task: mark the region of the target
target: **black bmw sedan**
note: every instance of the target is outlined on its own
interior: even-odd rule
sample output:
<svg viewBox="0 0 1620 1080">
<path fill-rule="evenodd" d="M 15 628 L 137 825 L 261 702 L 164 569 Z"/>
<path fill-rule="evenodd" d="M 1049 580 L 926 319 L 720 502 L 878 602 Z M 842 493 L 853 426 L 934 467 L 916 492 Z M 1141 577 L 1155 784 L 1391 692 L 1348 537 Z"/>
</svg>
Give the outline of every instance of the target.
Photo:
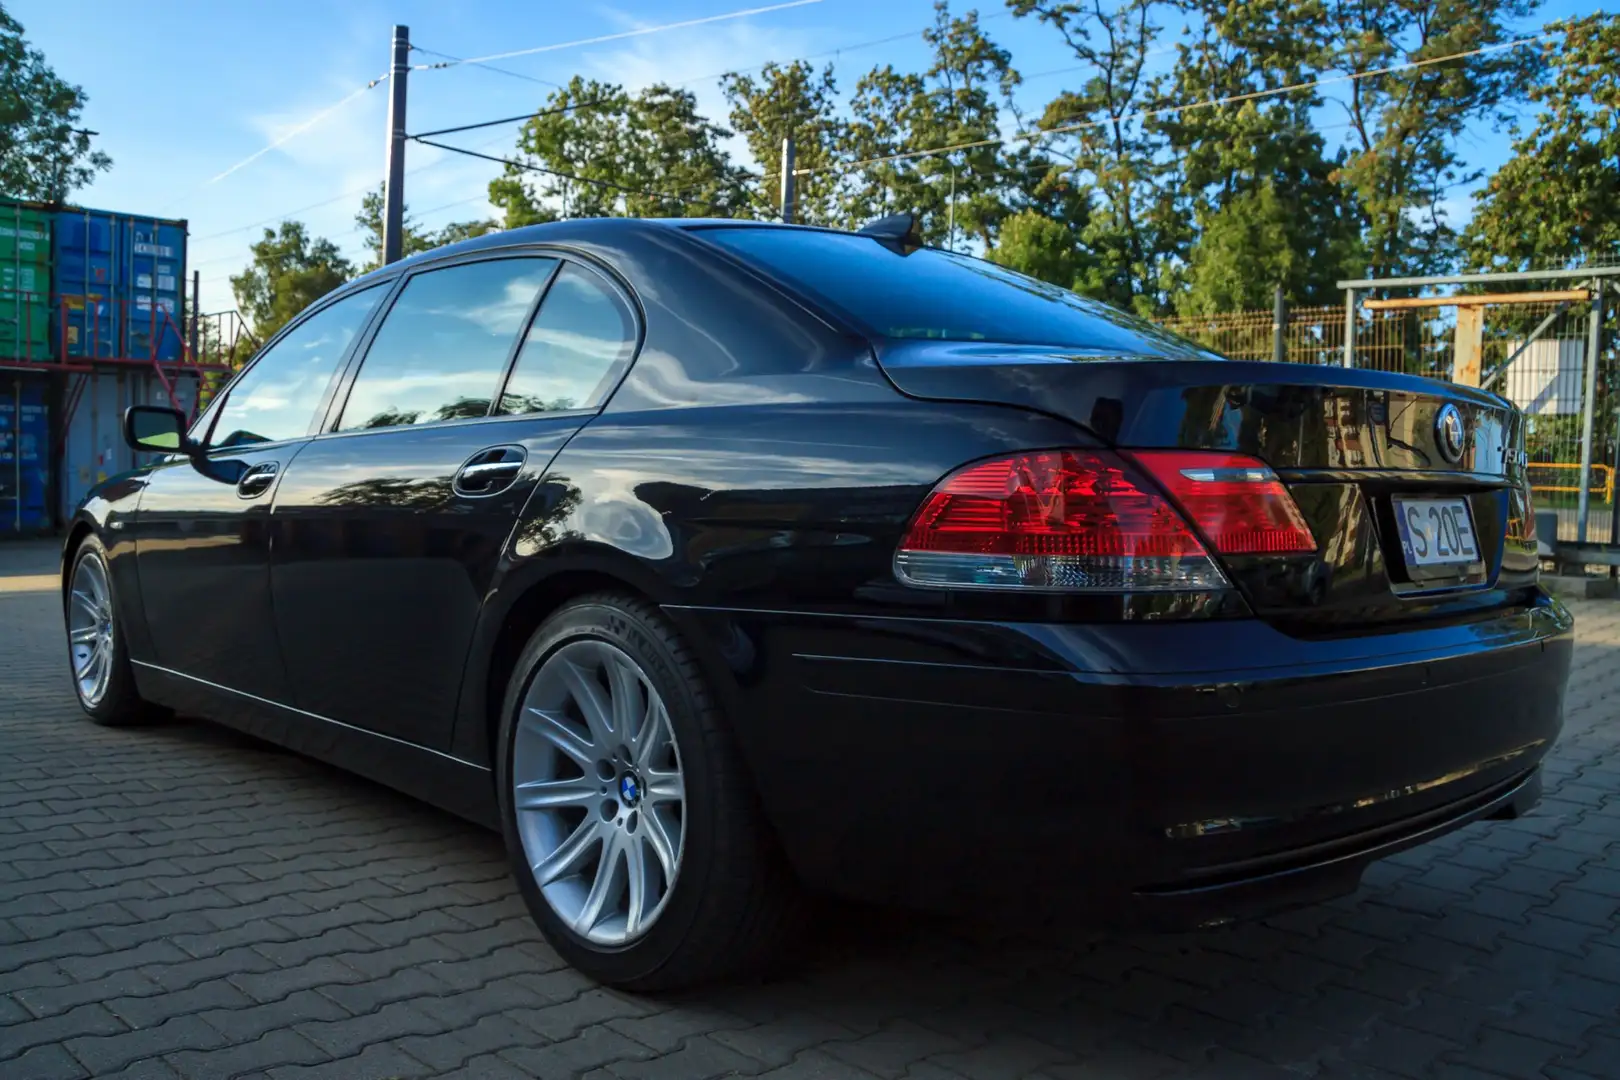
<svg viewBox="0 0 1620 1080">
<path fill-rule="evenodd" d="M 64 548 L 63 597 L 74 686 L 92 720 L 124 725 L 167 710 L 206 716 L 401 789 L 503 832 L 518 886 L 549 941 L 584 973 L 627 989 L 672 988 L 763 964 L 815 893 L 1005 917 L 1051 908 L 1104 925 L 1202 927 L 1349 892 L 1370 862 L 1475 820 L 1522 815 L 1539 797 L 1539 764 L 1560 731 L 1572 619 L 1540 586 L 1519 413 L 1487 392 L 1370 370 L 1230 361 L 1107 307 L 972 258 L 921 247 L 891 221 L 862 233 L 734 222 L 587 220 L 507 231 L 388 266 L 325 297 L 279 333 L 192 424 L 163 408 L 131 408 L 125 434 L 158 462 L 100 485 L 76 513 Z"/>
</svg>

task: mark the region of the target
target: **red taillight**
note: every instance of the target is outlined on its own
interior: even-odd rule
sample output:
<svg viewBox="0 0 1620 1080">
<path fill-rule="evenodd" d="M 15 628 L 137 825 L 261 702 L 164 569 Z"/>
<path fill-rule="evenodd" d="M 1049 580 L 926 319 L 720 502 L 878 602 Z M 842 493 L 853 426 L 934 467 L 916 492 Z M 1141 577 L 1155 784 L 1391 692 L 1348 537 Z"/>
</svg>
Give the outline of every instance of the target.
<svg viewBox="0 0 1620 1080">
<path fill-rule="evenodd" d="M 1160 483 L 1220 555 L 1300 554 L 1316 551 L 1315 539 L 1288 490 L 1263 462 L 1247 457 L 1218 451 L 1133 451 L 1132 457 Z"/>
<path fill-rule="evenodd" d="M 1225 579 L 1183 517 L 1123 459 L 1103 451 L 1055 450 L 1028 453 L 976 463 L 951 474 L 937 486 L 914 517 L 894 560 L 897 576 L 906 583 L 946 587 L 1027 588 L 1061 591 L 1197 590 L 1226 587 Z"/>
</svg>

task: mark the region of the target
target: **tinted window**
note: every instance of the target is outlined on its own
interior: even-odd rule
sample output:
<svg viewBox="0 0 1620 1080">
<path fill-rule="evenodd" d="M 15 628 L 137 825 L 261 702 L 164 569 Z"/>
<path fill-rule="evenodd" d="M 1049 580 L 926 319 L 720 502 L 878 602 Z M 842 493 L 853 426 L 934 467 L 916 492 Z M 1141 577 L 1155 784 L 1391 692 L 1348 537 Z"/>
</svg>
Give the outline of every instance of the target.
<svg viewBox="0 0 1620 1080">
<path fill-rule="evenodd" d="M 1208 358 L 1212 355 L 1183 339 L 1108 306 L 982 260 L 931 249 L 912 249 L 908 255 L 871 237 L 825 231 L 759 227 L 703 229 L 698 233 L 791 283 L 878 337 L 1000 342 Z"/>
<path fill-rule="evenodd" d="M 528 333 L 513 372 L 496 411 L 508 415 L 588 408 L 596 406 L 633 352 L 636 332 L 633 317 L 625 302 L 591 272 L 566 264 L 552 284 Z"/>
<path fill-rule="evenodd" d="M 307 435 L 339 361 L 387 288 L 379 285 L 363 290 L 326 307 L 290 331 L 257 360 L 230 390 L 213 429 L 215 447 L 298 438 Z"/>
<path fill-rule="evenodd" d="M 555 259 L 505 259 L 455 266 L 414 275 L 389 309 L 362 362 L 342 414 L 340 429 L 348 431 L 487 416 L 512 347 L 536 297 L 555 266 Z"/>
</svg>

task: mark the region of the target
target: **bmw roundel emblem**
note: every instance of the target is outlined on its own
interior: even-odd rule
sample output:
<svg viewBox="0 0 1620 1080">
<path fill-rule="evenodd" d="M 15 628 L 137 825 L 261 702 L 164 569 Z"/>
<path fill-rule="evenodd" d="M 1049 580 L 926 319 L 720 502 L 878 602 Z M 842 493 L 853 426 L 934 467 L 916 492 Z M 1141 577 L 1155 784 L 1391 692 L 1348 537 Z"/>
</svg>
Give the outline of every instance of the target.
<svg viewBox="0 0 1620 1080">
<path fill-rule="evenodd" d="M 1441 454 L 1450 463 L 1455 464 L 1461 461 L 1466 441 L 1466 431 L 1461 413 L 1455 405 L 1448 403 L 1441 408 L 1436 417 L 1435 426 L 1436 441 Z"/>
<path fill-rule="evenodd" d="M 641 791 L 637 778 L 632 774 L 627 773 L 620 777 L 619 785 L 621 798 L 627 804 L 635 804 L 639 799 Z"/>
</svg>

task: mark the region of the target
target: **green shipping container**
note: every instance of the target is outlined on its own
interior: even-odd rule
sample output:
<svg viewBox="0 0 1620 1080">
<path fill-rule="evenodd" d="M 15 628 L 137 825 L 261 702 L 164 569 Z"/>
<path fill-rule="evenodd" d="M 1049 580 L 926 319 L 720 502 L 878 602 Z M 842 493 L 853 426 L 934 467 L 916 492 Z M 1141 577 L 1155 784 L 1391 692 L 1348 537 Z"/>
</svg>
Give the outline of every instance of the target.
<svg viewBox="0 0 1620 1080">
<path fill-rule="evenodd" d="M 49 294 L 51 278 L 53 217 L 49 212 L 24 203 L 0 199 L 0 361 L 47 360 L 53 356 Z"/>
</svg>

